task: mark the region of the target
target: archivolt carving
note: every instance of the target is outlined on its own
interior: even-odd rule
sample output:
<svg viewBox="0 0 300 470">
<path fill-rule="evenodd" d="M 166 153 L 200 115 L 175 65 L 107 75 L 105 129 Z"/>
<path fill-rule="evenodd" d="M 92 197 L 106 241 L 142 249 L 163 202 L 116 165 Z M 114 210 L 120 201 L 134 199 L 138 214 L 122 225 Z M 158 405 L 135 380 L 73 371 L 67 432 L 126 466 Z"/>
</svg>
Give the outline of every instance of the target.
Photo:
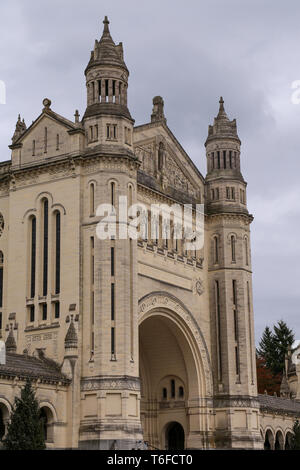
<svg viewBox="0 0 300 470">
<path fill-rule="evenodd" d="M 140 299 L 139 304 L 139 314 L 142 318 L 149 312 L 154 309 L 168 309 L 177 313 L 179 317 L 183 320 L 188 327 L 192 335 L 196 342 L 201 355 L 201 359 L 203 367 L 203 371 L 205 378 L 206 396 L 212 396 L 212 374 L 210 360 L 208 351 L 204 337 L 195 319 L 192 314 L 182 302 L 174 296 L 168 293 L 162 292 L 153 292 Z"/>
</svg>

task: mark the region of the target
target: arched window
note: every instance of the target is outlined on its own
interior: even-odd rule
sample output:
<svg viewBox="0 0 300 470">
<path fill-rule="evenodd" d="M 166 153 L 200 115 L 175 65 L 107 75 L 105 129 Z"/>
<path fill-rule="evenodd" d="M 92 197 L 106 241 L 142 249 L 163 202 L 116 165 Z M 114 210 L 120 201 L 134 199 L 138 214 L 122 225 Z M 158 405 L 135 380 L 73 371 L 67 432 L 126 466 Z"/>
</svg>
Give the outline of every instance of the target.
<svg viewBox="0 0 300 470">
<path fill-rule="evenodd" d="M 53 442 L 53 414 L 50 408 L 46 406 L 45 406 L 40 409 L 40 419 L 42 423 L 42 427 L 43 429 L 45 442 Z"/>
<path fill-rule="evenodd" d="M 90 216 L 94 216 L 95 214 L 95 185 L 96 184 L 92 183 L 90 185 Z"/>
<path fill-rule="evenodd" d="M 167 389 L 168 388 L 164 387 L 162 393 L 162 395 L 163 399 L 167 399 Z"/>
<path fill-rule="evenodd" d="M 133 202 L 133 188 L 131 184 L 130 183 L 128 187 L 129 201 L 129 207 L 132 206 Z"/>
<path fill-rule="evenodd" d="M 30 297 L 33 298 L 35 297 L 35 289 L 36 267 L 36 217 L 32 217 L 30 220 L 30 242 L 31 246 L 30 267 Z"/>
<path fill-rule="evenodd" d="M 55 294 L 59 294 L 60 292 L 60 277 L 61 255 L 61 215 L 59 211 L 58 211 L 56 212 L 55 213 Z"/>
<path fill-rule="evenodd" d="M 48 224 L 48 218 L 49 204 L 47 199 L 44 199 L 43 202 L 43 296 L 47 296 L 48 286 Z"/>
<path fill-rule="evenodd" d="M 115 183 L 113 182 L 110 183 L 111 200 L 111 205 L 114 206 L 115 202 Z"/>
<path fill-rule="evenodd" d="M 231 260 L 233 263 L 236 262 L 236 239 L 234 235 L 232 235 L 231 238 Z"/>
<path fill-rule="evenodd" d="M 173 379 L 171 379 L 171 398 L 175 398 L 175 380 Z"/>
<path fill-rule="evenodd" d="M 184 388 L 181 386 L 179 386 L 178 392 L 179 398 L 183 398 L 184 396 Z"/>
</svg>

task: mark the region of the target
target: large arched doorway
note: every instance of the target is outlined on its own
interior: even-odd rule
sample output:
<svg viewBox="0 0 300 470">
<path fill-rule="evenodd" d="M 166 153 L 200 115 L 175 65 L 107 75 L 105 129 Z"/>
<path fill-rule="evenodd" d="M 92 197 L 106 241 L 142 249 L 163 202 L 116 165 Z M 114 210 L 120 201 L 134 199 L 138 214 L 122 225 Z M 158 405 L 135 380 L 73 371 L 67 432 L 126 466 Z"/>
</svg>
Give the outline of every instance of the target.
<svg viewBox="0 0 300 470">
<path fill-rule="evenodd" d="M 203 368 L 202 357 L 206 352 L 204 342 L 200 352 L 198 344 L 200 332 L 197 341 L 184 319 L 191 321 L 186 313 L 183 319 L 178 313 L 179 308 L 169 309 L 175 305 L 173 298 L 169 301 L 155 297 L 143 304 L 140 310 L 139 343 L 140 372 L 141 384 L 141 418 L 143 429 L 144 439 L 148 444 L 150 449 L 168 449 L 170 445 L 173 449 L 196 448 L 207 448 L 207 417 L 203 408 L 201 414 L 192 414 L 190 407 L 194 403 L 198 403 L 201 398 L 207 396 L 207 383 Z M 147 312 L 147 305 L 151 306 Z M 166 305 L 160 306 L 164 301 Z"/>
<path fill-rule="evenodd" d="M 172 422 L 167 426 L 166 433 L 166 439 L 167 449 L 170 450 L 183 450 L 185 445 L 185 439 L 184 430 L 181 424 L 177 422 Z"/>
</svg>

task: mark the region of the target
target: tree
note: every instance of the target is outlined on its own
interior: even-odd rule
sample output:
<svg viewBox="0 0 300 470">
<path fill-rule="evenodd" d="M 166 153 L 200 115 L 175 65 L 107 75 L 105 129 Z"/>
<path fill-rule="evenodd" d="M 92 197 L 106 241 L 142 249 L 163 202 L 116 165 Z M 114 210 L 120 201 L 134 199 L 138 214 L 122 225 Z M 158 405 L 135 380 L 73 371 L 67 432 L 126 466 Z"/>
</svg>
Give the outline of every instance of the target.
<svg viewBox="0 0 300 470">
<path fill-rule="evenodd" d="M 27 380 L 25 385 L 21 391 L 21 398 L 16 397 L 6 437 L 3 441 L 4 449 L 9 450 L 37 450 L 46 449 L 43 429 L 43 423 L 40 417 L 40 412 L 37 400 L 36 401 L 35 393 L 29 380 Z"/>
<path fill-rule="evenodd" d="M 294 341 L 294 334 L 292 330 L 288 328 L 287 324 L 281 319 L 273 328 L 273 333 L 268 326 L 266 326 L 259 344 L 259 349 L 257 350 L 257 354 L 259 358 L 264 360 L 267 368 L 271 370 L 274 375 L 282 373 L 284 369 L 285 365 L 285 355 L 287 352 L 289 347 L 291 347 Z"/>
<path fill-rule="evenodd" d="M 291 440 L 291 450 L 300 450 L 300 424 L 298 419 L 297 419 L 294 424 L 293 429 L 293 436 Z"/>
<path fill-rule="evenodd" d="M 271 370 L 267 367 L 265 362 L 263 358 L 256 357 L 257 378 L 258 394 L 264 394 L 266 390 L 268 394 L 273 395 L 274 391 L 278 396 L 280 394 L 281 374 L 274 375 Z"/>
</svg>

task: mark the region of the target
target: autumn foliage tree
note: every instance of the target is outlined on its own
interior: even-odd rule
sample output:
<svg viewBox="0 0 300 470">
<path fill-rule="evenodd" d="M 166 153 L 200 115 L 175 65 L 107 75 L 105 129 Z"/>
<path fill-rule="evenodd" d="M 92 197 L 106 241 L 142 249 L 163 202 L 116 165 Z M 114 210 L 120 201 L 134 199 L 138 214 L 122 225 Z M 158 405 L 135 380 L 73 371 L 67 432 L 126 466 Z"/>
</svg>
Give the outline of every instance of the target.
<svg viewBox="0 0 300 470">
<path fill-rule="evenodd" d="M 289 347 L 291 347 L 294 341 L 294 333 L 282 319 L 273 328 L 273 332 L 267 325 L 264 331 L 257 350 L 257 370 L 258 392 L 263 394 L 266 390 L 268 394 L 273 394 L 275 391 L 279 396 L 282 375 L 285 365 L 285 356 Z"/>
</svg>

